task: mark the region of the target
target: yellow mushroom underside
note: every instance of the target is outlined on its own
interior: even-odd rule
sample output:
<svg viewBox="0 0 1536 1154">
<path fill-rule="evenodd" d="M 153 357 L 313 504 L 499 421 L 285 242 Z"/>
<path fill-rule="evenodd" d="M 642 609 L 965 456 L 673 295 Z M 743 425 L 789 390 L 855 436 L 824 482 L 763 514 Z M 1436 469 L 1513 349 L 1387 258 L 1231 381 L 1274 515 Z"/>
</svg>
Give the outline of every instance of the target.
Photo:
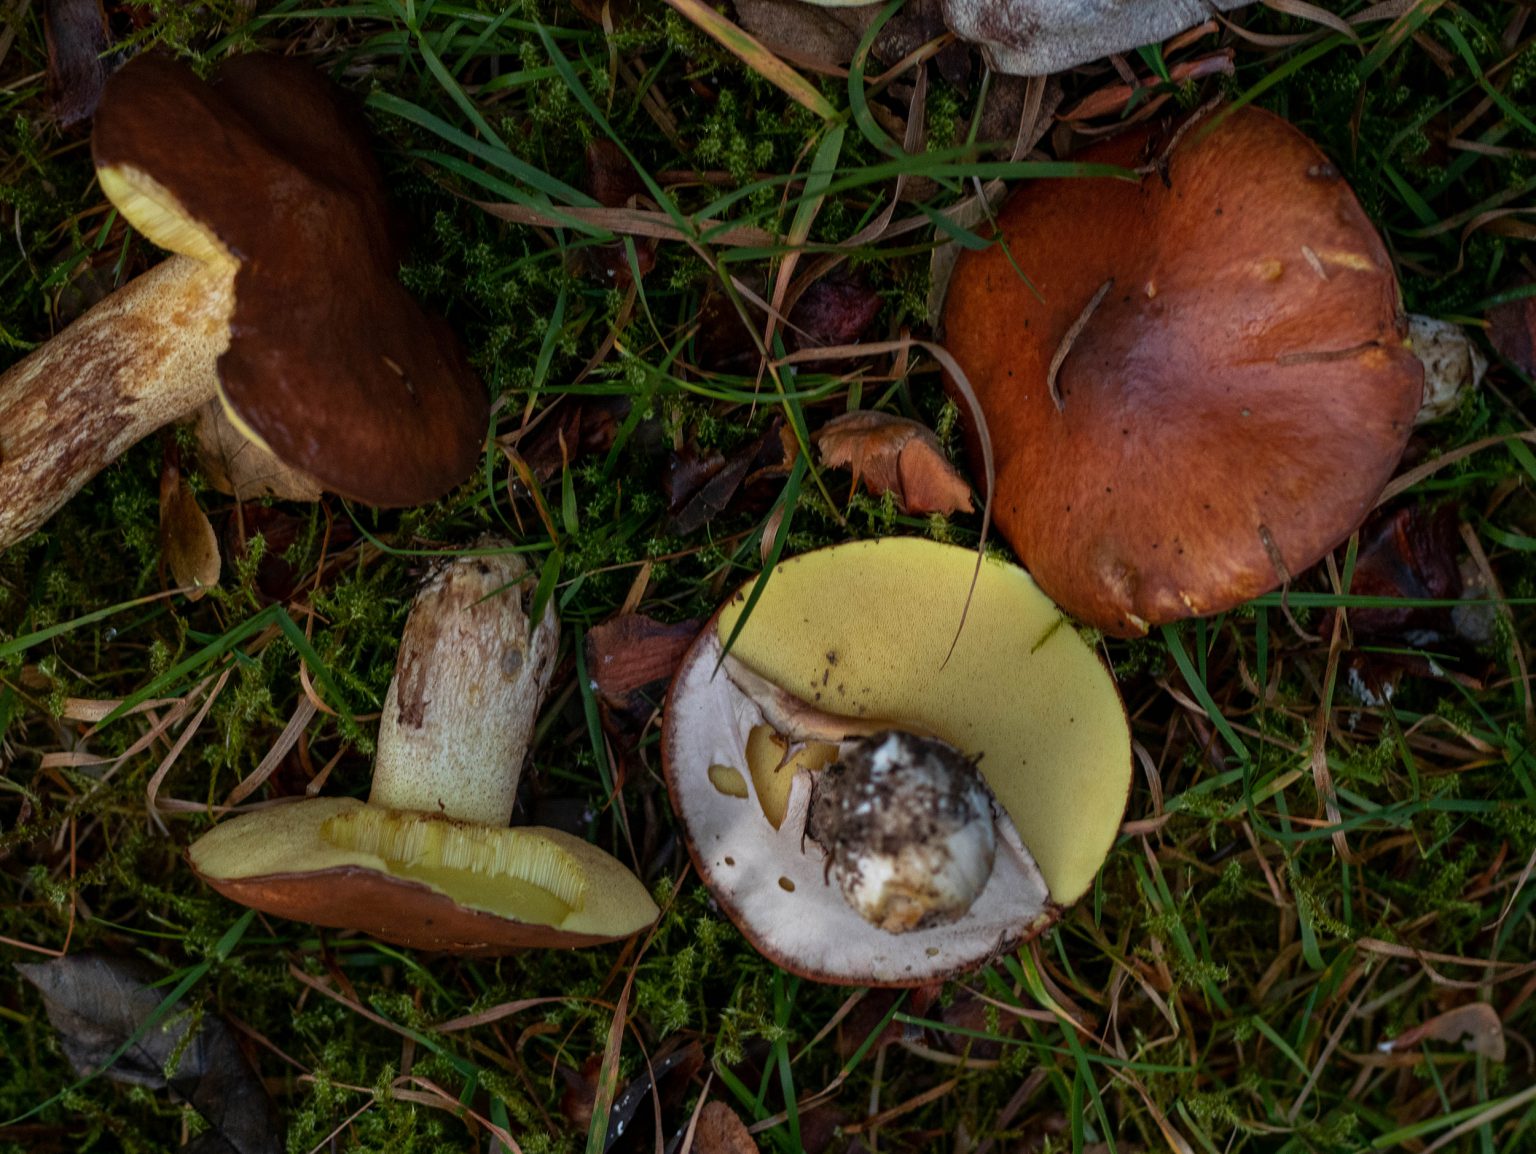
<svg viewBox="0 0 1536 1154">
<path fill-rule="evenodd" d="M 912 537 L 854 543 L 793 558 L 777 568 L 732 648 L 733 655 L 772 682 L 830 712 L 911 723 L 981 758 L 980 769 L 1036 860 L 1054 900 L 1067 905 L 1087 891 L 1117 833 L 1128 795 L 1132 765 L 1128 721 L 1109 672 L 1023 570 L 994 561 L 984 561 L 966 612 L 976 554 Z M 720 639 L 730 637 L 746 602 L 740 594 L 719 615 Z"/>
<path fill-rule="evenodd" d="M 656 909 L 641 881 L 601 849 L 561 831 L 531 827 L 493 828 L 432 818 L 428 815 L 370 807 L 352 798 L 322 798 L 258 811 L 220 825 L 189 848 L 192 864 L 206 879 L 228 881 L 348 868 L 366 869 L 425 885 L 466 908 L 572 933 L 617 936 L 638 931 L 655 918 Z"/>
</svg>

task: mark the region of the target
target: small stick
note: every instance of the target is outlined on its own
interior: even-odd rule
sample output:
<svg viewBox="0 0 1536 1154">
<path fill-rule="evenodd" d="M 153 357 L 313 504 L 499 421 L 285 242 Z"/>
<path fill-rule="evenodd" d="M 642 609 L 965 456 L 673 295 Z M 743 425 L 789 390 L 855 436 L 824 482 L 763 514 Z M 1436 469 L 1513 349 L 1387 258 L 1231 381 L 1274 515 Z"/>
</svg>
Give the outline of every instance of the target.
<svg viewBox="0 0 1536 1154">
<path fill-rule="evenodd" d="M 1114 278 L 1103 283 L 1065 334 L 1049 365 L 1047 377 L 1048 391 L 1058 411 L 1064 411 L 1064 403 L 1058 388 L 1058 374 L 1077 339 L 1114 284 Z"/>
</svg>

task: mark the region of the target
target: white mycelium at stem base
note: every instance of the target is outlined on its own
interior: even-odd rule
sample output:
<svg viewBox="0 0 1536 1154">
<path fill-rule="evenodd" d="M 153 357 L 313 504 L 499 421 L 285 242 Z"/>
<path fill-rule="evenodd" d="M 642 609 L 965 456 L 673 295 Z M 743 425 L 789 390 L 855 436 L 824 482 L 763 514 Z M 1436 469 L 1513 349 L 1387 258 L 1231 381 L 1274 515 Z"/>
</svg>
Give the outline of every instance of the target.
<svg viewBox="0 0 1536 1154">
<path fill-rule="evenodd" d="M 540 703 L 553 670 L 559 634 L 552 604 L 546 606 L 543 619 L 531 630 L 517 591 L 507 589 L 525 573 L 521 557 L 506 555 L 445 566 L 419 594 L 404 630 L 394 678 L 388 690 L 381 721 L 370 805 L 422 812 L 499 828 L 508 825 L 521 771 Z"/>
<path fill-rule="evenodd" d="M 854 911 L 881 930 L 897 933 L 955 921 L 969 910 L 991 877 L 997 846 L 992 799 L 973 762 L 946 742 L 890 729 L 847 745 L 838 762 L 818 777 L 807 831 L 829 854 L 829 873 Z"/>
</svg>

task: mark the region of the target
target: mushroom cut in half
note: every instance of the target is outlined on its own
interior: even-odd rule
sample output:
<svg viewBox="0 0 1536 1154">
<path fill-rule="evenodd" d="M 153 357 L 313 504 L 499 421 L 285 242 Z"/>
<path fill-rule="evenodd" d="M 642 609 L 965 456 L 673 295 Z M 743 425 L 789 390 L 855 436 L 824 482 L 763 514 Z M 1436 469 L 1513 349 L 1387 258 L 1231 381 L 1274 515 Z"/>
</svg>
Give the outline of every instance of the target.
<svg viewBox="0 0 1536 1154">
<path fill-rule="evenodd" d="M 730 599 L 697 639 L 679 667 L 668 695 L 662 736 L 667 783 L 698 871 L 718 903 L 758 950 L 787 970 L 828 983 L 913 987 L 968 971 L 1042 931 L 1089 888 L 1119 829 L 1131 781 L 1130 736 L 1123 705 L 1109 672 L 1027 574 L 1014 566 L 986 559 L 972 588 L 975 553 L 918 539 L 893 538 L 840 545 L 782 562 L 748 612 L 746 588 Z"/>
<path fill-rule="evenodd" d="M 105 300 L 0 377 L 0 549 L 24 538 L 127 447 L 167 423 L 183 419 L 219 397 L 239 434 L 324 488 L 375 506 L 406 506 L 435 501 L 468 475 L 480 453 L 488 419 L 488 400 L 447 324 L 426 315 L 397 280 L 402 248 L 361 120 L 322 76 L 296 60 L 251 54 L 230 60 L 206 83 L 183 64 L 158 56 L 138 56 L 109 79 L 95 117 L 92 150 L 101 187 L 130 223 L 173 255 Z"/>
<path fill-rule="evenodd" d="M 1405 342 L 1406 326 L 1390 256 L 1347 184 L 1325 155 L 1296 129 L 1268 112 L 1245 107 L 1185 126 L 1172 144 L 1145 127 L 1075 155 L 1082 162 L 1148 167 L 1142 180 L 1081 179 L 1035 180 L 1015 191 L 998 215 L 998 243 L 960 257 L 946 299 L 946 340 L 984 412 L 997 470 L 993 509 L 999 529 L 1046 592 L 1076 618 L 1115 635 L 1134 636 L 1161 622 L 1222 611 L 1279 585 L 1320 559 L 1363 521 L 1400 459 L 1422 399 L 1423 367 Z M 968 430 L 973 459 L 981 459 L 979 433 Z"/>
<path fill-rule="evenodd" d="M 189 858 L 198 875 L 225 896 L 262 911 L 320 925 L 361 930 L 399 945 L 464 954 L 497 954 L 520 948 L 589 945 L 631 936 L 652 923 L 659 911 L 633 872 L 601 849 L 559 830 L 508 825 L 537 713 L 555 663 L 558 626 L 551 607 L 535 625 L 522 606 L 523 561 L 512 553 L 463 557 L 445 565 L 419 593 L 407 623 L 381 723 L 370 799 L 322 798 L 264 809 L 221 824 L 190 847 Z M 482 550 L 506 544 L 482 541 Z"/>
</svg>

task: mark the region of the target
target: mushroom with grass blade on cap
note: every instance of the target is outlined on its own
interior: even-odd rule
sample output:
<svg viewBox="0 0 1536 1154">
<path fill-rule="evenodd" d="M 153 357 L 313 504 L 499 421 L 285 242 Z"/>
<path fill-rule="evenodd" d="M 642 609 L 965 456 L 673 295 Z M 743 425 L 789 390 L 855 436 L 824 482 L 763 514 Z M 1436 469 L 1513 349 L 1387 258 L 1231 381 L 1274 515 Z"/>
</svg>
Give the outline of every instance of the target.
<svg viewBox="0 0 1536 1154">
<path fill-rule="evenodd" d="M 1339 172 L 1308 138 L 1271 113 L 1245 107 L 1186 125 L 1169 146 L 1149 127 L 1083 150 L 1074 161 L 1148 167 L 1140 181 L 1085 179 L 1031 180 L 1013 194 L 998 215 L 999 243 L 960 255 L 945 307 L 946 342 L 985 413 L 997 475 L 991 503 L 998 528 L 1046 593 L 1076 618 L 1112 634 L 1129 637 L 1178 618 L 1220 612 L 1273 588 L 1316 562 L 1360 524 L 1394 471 L 1422 401 L 1423 368 L 1405 342 L 1406 326 L 1390 255 Z M 967 430 L 973 460 L 982 460 L 978 431 Z"/>
<path fill-rule="evenodd" d="M 559 629 L 551 606 L 535 626 L 525 616 L 519 587 L 526 569 L 519 555 L 504 553 L 462 557 L 445 565 L 424 587 L 412 608 L 383 710 L 372 790 L 367 804 L 352 798 L 322 798 L 264 809 L 221 824 L 190 847 L 189 860 L 202 878 L 225 896 L 263 911 L 316 924 L 361 930 L 399 945 L 467 954 L 494 954 L 525 947 L 590 945 L 629 936 L 651 924 L 659 912 L 641 882 L 616 859 L 583 840 L 553 829 L 508 826 L 536 716 L 555 663 Z M 482 551 L 507 545 L 481 541 Z"/>
<path fill-rule="evenodd" d="M 130 222 L 174 255 L 118 291 L 0 377 L 0 549 L 24 538 L 128 446 L 219 396 L 241 433 L 330 490 L 373 505 L 413 505 L 435 500 L 470 473 L 480 452 L 488 417 L 488 400 L 447 326 L 424 315 L 396 278 L 400 253 L 378 171 L 361 125 L 325 78 L 295 60 L 256 55 L 233 58 L 206 84 L 184 65 L 154 55 L 135 58 L 109 80 L 95 119 L 93 151 L 102 188 Z"/>
<path fill-rule="evenodd" d="M 775 568 L 749 613 L 745 588 L 729 600 L 683 658 L 668 694 L 661 737 L 666 778 L 696 868 L 720 906 L 761 952 L 786 969 L 822 982 L 911 987 L 963 973 L 1042 931 L 1089 888 L 1118 831 L 1131 782 L 1130 736 L 1124 709 L 1108 670 L 1022 570 L 972 553 L 916 538 L 847 543 L 791 559 Z"/>
</svg>

